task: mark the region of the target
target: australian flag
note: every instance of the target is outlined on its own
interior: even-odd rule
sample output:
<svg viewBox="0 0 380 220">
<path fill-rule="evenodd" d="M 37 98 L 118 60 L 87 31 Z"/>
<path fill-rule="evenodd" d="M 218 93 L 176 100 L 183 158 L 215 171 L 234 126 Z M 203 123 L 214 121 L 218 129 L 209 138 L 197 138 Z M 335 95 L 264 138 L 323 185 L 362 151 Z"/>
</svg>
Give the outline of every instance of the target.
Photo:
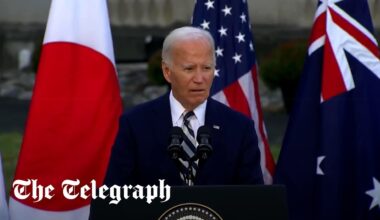
<svg viewBox="0 0 380 220">
<path fill-rule="evenodd" d="M 272 177 L 274 170 L 274 162 L 270 151 L 262 113 L 258 89 L 256 60 L 247 3 L 247 0 L 197 0 L 195 6 L 192 24 L 210 32 L 215 40 L 216 58 L 215 78 L 211 90 L 211 94 L 213 98 L 240 112 L 253 119 L 255 126 L 256 134 L 258 138 L 258 143 L 261 154 L 261 165 L 265 183 L 269 184 L 272 183 Z"/>
<path fill-rule="evenodd" d="M 378 45 L 373 35 L 373 28 L 369 11 L 367 0 L 319 0 L 308 48 L 308 54 L 298 92 L 298 96 L 290 118 L 276 170 L 275 182 L 285 184 L 287 188 L 290 216 L 291 220 L 330 220 L 348 219 L 353 220 L 380 219 L 380 66 Z"/>
</svg>

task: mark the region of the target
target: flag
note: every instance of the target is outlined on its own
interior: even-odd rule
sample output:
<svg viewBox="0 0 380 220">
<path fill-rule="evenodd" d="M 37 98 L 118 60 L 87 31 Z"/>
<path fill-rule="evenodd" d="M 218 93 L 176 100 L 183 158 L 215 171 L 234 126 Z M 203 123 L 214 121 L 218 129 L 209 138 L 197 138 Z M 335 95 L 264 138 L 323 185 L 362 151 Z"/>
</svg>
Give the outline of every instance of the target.
<svg viewBox="0 0 380 220">
<path fill-rule="evenodd" d="M 20 199 L 15 196 L 15 187 L 12 188 L 10 203 L 10 214 L 12 219 L 88 219 L 91 196 L 86 199 L 79 198 L 72 200 L 63 195 L 63 188 L 61 184 L 66 180 L 81 181 L 75 190 L 84 185 L 91 186 L 90 181 L 94 180 L 101 186 L 105 174 L 111 149 L 118 127 L 118 119 L 121 112 L 121 101 L 116 72 L 106 0 L 53 0 L 51 4 L 33 95 L 15 175 L 15 179 L 37 184 L 46 187 L 50 185 L 54 188 L 51 199 L 46 197 L 39 201 L 30 195 L 27 199 Z M 31 185 L 20 189 L 26 195 L 31 192 Z"/>
<path fill-rule="evenodd" d="M 291 220 L 318 219 L 324 220 L 335 219 L 353 219 L 357 220 L 380 219 L 380 114 L 380 66 L 378 45 L 373 35 L 373 28 L 367 0 L 319 0 L 309 43 L 308 52 L 295 104 L 290 117 L 282 148 L 276 169 L 275 182 L 285 184 L 287 188 L 289 211 Z"/>
<path fill-rule="evenodd" d="M 0 219 L 3 220 L 8 220 L 9 218 L 8 206 L 7 204 L 5 188 L 3 171 L 2 162 L 2 158 L 0 153 Z"/>
<path fill-rule="evenodd" d="M 274 170 L 274 162 L 270 150 L 263 118 L 258 88 L 258 74 L 256 62 L 256 57 L 253 43 L 253 39 L 248 11 L 247 0 L 197 0 L 195 6 L 192 22 L 193 26 L 200 27 L 210 32 L 214 38 L 216 53 L 216 65 L 214 81 L 211 90 L 211 94 L 213 98 L 240 112 L 253 119 L 255 126 L 256 134 L 258 138 L 258 143 L 261 154 L 261 165 L 265 184 L 271 184 Z"/>
</svg>

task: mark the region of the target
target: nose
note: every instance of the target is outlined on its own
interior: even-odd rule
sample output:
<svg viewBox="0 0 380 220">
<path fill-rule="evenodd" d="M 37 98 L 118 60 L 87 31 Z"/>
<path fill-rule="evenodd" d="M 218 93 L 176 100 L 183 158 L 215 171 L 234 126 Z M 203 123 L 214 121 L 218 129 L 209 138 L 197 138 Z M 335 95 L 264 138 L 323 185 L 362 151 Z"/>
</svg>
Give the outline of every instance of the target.
<svg viewBox="0 0 380 220">
<path fill-rule="evenodd" d="M 203 74 L 201 68 L 197 68 L 197 72 L 196 70 L 195 74 L 193 78 L 193 81 L 198 84 L 199 84 L 203 82 Z"/>
</svg>

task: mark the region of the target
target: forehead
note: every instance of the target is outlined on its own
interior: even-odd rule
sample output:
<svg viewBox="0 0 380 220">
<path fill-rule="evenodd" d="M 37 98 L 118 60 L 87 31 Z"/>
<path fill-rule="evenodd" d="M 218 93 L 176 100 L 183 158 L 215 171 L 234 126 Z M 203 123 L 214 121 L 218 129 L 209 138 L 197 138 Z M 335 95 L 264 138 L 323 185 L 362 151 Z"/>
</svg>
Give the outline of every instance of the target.
<svg viewBox="0 0 380 220">
<path fill-rule="evenodd" d="M 172 56 L 173 54 L 173 59 L 191 59 L 189 58 L 196 59 L 212 59 L 213 52 L 212 47 L 211 47 L 209 42 L 205 39 L 193 39 L 189 40 L 184 40 L 178 41 L 173 45 Z"/>
<path fill-rule="evenodd" d="M 201 48 L 203 48 L 205 50 L 211 50 L 212 48 L 212 47 L 209 41 L 203 37 L 198 37 L 196 38 L 190 38 L 180 39 L 173 43 L 173 48 L 172 46 L 173 51 L 178 50 L 182 50 L 191 51 L 198 50 Z"/>
</svg>

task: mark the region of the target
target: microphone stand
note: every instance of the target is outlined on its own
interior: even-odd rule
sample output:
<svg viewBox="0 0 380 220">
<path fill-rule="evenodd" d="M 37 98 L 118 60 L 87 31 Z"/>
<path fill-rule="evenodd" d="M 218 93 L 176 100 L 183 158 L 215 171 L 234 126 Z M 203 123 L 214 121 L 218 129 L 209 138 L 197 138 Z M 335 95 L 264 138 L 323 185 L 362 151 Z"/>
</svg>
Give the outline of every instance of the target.
<svg viewBox="0 0 380 220">
<path fill-rule="evenodd" d="M 210 141 L 211 132 L 207 126 L 202 126 L 198 129 L 197 142 L 199 143 L 197 147 L 197 152 L 191 157 L 185 157 L 186 154 L 183 149 L 181 144 L 183 140 L 184 133 L 180 127 L 173 127 L 170 133 L 170 137 L 169 144 L 167 150 L 171 159 L 175 161 L 177 167 L 181 167 L 181 163 L 180 159 L 185 160 L 187 159 L 188 165 L 184 168 L 188 171 L 184 174 L 184 178 L 188 186 L 194 186 L 195 176 L 193 172 L 193 166 L 190 165 L 194 163 L 199 159 L 200 164 L 201 163 L 207 160 L 212 153 L 213 150 Z"/>
</svg>

